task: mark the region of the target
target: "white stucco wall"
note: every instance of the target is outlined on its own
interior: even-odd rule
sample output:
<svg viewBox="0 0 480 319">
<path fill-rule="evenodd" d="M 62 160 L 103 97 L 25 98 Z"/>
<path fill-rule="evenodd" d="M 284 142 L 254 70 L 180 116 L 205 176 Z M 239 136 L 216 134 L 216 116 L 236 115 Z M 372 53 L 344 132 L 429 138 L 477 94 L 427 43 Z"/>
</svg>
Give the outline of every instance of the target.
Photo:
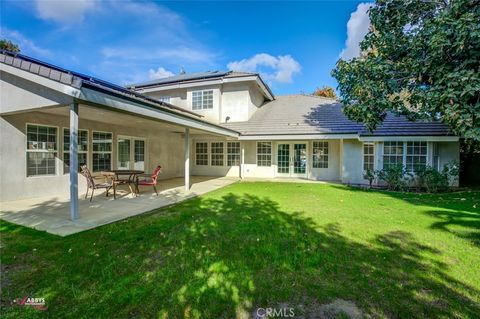
<svg viewBox="0 0 480 319">
<path fill-rule="evenodd" d="M 37 112 L 31 112 L 0 117 L 0 135 L 2 139 L 0 146 L 0 160 L 2 164 L 0 168 L 0 201 L 14 200 L 18 199 L 63 194 L 68 193 L 69 187 L 69 176 L 63 172 L 63 128 L 69 128 L 69 121 L 67 117 Z M 159 178 L 164 179 L 184 175 L 184 166 L 183 139 L 181 134 L 171 133 L 124 126 L 112 125 L 100 122 L 82 120 L 80 112 L 79 129 L 89 129 L 89 150 L 88 155 L 89 167 L 92 168 L 92 131 L 104 131 L 113 133 L 112 168 L 117 168 L 117 136 L 121 135 L 146 139 L 146 156 L 145 171 L 150 172 L 159 164 L 163 166 L 163 171 Z M 57 126 L 57 138 L 58 156 L 56 160 L 56 175 L 40 176 L 33 176 L 27 177 L 26 168 L 26 139 L 25 132 L 27 123 Z M 84 177 L 79 174 L 79 190 L 81 195 L 85 190 L 86 182 Z"/>
<path fill-rule="evenodd" d="M 325 140 L 328 144 L 328 168 L 313 168 L 312 161 L 313 147 L 313 143 L 311 140 L 309 143 L 309 156 L 308 160 L 309 164 L 309 171 L 308 178 L 310 179 L 326 181 L 340 181 L 340 140 Z"/>
<path fill-rule="evenodd" d="M 343 151 L 341 173 L 341 180 L 343 183 L 360 184 L 365 182 L 363 178 L 363 143 L 357 140 L 351 139 L 343 139 Z"/>
<path fill-rule="evenodd" d="M 35 83 L 1 70 L 0 75 L 0 113 L 16 112 L 24 110 L 29 110 L 58 105 L 65 105 L 73 102 L 73 98 L 65 94 L 61 94 L 57 91 Z M 53 83 L 57 86 L 64 86 L 63 84 L 59 84 L 45 78 L 45 81 L 49 81 Z"/>
<path fill-rule="evenodd" d="M 216 124 L 225 122 L 228 116 L 230 122 L 247 121 L 264 102 L 264 97 L 255 83 L 245 82 L 234 82 L 218 85 L 200 86 L 178 89 L 151 91 L 143 93 L 153 98 L 158 98 L 169 95 L 171 104 L 193 111 L 203 116 L 207 120 Z M 192 91 L 211 90 L 213 90 L 213 109 L 192 110 Z"/>
</svg>

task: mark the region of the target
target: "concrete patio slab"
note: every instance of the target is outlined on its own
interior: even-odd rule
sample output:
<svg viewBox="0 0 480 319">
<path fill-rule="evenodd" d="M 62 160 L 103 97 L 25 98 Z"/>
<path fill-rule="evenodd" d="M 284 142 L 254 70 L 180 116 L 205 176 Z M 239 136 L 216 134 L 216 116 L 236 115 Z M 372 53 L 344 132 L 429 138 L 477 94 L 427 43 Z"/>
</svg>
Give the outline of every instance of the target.
<svg viewBox="0 0 480 319">
<path fill-rule="evenodd" d="M 0 203 L 0 218 L 9 222 L 36 229 L 60 236 L 66 236 L 147 212 L 164 207 L 207 193 L 238 181 L 238 178 L 226 177 L 219 177 L 191 176 L 191 191 L 184 191 L 184 177 L 158 181 L 159 196 L 156 196 L 151 187 L 141 188 L 139 197 L 135 197 L 127 191 L 128 187 L 117 192 L 117 199 L 113 200 L 113 195 L 106 197 L 104 193 L 99 192 L 91 202 L 82 195 L 79 200 L 79 206 L 80 220 L 70 221 L 69 204 L 69 198 L 67 194 L 56 197 L 45 197 L 5 202 Z"/>
</svg>

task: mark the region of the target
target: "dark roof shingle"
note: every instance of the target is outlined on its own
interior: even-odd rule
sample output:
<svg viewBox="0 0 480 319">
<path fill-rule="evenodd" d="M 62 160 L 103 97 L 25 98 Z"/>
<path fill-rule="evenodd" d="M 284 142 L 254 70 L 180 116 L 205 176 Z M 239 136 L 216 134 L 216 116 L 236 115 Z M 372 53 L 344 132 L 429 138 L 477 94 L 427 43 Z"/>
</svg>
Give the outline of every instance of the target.
<svg viewBox="0 0 480 319">
<path fill-rule="evenodd" d="M 372 133 L 367 130 L 363 124 L 349 120 L 343 112 L 341 104 L 334 100 L 320 97 L 299 94 L 298 95 L 277 96 L 276 100 L 266 103 L 255 112 L 249 121 L 226 123 L 222 126 L 238 131 L 243 135 L 256 135 L 321 134 L 352 134 L 381 136 L 386 135 L 394 136 L 405 135 L 413 136 L 422 135 L 449 135 L 448 126 L 438 122 L 410 122 L 403 116 L 395 116 L 389 113 L 383 124 Z"/>
</svg>

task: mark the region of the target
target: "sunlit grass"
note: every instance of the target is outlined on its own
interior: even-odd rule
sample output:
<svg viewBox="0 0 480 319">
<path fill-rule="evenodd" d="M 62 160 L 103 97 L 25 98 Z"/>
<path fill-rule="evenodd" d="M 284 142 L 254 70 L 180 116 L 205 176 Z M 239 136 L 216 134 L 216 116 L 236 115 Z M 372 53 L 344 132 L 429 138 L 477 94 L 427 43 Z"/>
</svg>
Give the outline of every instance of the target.
<svg viewBox="0 0 480 319">
<path fill-rule="evenodd" d="M 185 317 L 190 318 L 232 318 L 250 315 L 256 307 L 274 307 L 279 304 L 308 305 L 327 303 L 338 298 L 353 301 L 364 313 L 379 317 L 446 317 L 474 317 L 480 313 L 480 208 L 480 192 L 469 192 L 434 195 L 363 191 L 338 185 L 279 183 L 239 183 L 172 207 L 64 238 L 1 222 L 2 302 L 2 318 L 36 317 L 113 318 Z M 9 304 L 11 299 L 26 296 L 46 297 L 48 309 L 46 313 Z"/>
</svg>

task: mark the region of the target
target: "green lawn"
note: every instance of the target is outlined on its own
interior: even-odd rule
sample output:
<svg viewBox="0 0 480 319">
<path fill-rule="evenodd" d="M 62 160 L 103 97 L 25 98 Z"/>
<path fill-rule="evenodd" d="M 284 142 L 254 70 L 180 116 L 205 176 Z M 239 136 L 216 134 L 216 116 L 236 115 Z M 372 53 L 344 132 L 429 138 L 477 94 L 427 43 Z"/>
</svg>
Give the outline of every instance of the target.
<svg viewBox="0 0 480 319">
<path fill-rule="evenodd" d="M 465 192 L 435 195 L 365 191 L 338 185 L 283 183 L 239 183 L 169 208 L 64 238 L 1 221 L 2 305 L 1 318 L 37 317 L 70 318 L 233 318 L 252 313 L 256 307 L 273 307 L 287 304 L 301 311 L 299 304 L 306 308 L 340 299 L 353 301 L 364 313 L 376 318 L 472 318 L 480 316 L 480 192 Z M 44 312 L 10 305 L 10 300 L 26 295 L 46 298 L 48 310 Z"/>
</svg>

